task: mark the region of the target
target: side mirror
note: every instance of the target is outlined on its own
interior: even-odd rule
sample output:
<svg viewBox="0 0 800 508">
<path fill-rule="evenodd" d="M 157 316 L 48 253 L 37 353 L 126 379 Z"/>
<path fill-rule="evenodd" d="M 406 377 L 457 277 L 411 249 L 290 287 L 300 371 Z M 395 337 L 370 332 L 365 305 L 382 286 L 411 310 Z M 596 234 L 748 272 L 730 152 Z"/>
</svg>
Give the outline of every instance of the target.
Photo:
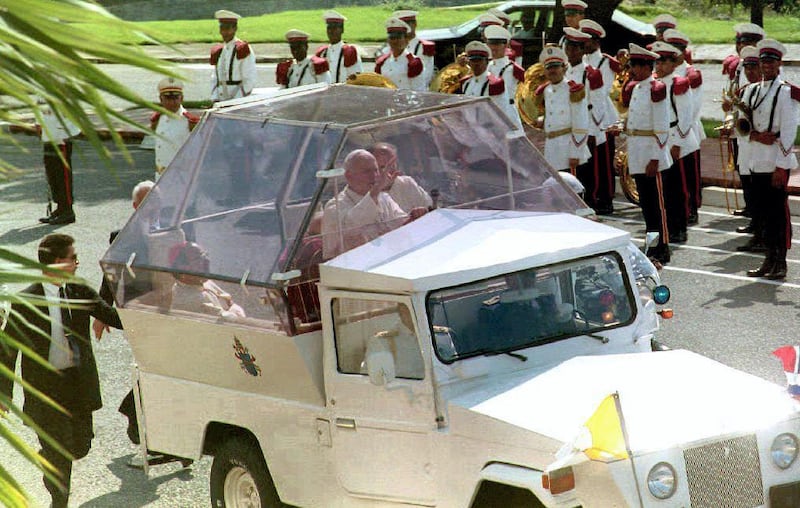
<svg viewBox="0 0 800 508">
<path fill-rule="evenodd" d="M 371 383 L 377 386 L 384 386 L 395 380 L 396 376 L 394 357 L 386 340 L 380 337 L 374 337 L 369 340 L 366 352 L 365 361 L 368 375 Z"/>
<path fill-rule="evenodd" d="M 651 232 L 646 232 L 645 243 L 643 250 L 646 252 L 647 250 L 658 242 L 660 236 L 660 232 Z"/>
</svg>

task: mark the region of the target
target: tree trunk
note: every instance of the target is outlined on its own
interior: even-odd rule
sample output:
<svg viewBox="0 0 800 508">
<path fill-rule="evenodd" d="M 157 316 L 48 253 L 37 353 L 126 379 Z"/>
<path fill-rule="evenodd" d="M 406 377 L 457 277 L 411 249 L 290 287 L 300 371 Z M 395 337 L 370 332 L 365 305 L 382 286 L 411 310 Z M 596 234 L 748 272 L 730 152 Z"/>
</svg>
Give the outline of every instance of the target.
<svg viewBox="0 0 800 508">
<path fill-rule="evenodd" d="M 750 22 L 759 26 L 763 28 L 763 20 L 764 0 L 751 0 L 750 11 Z"/>
</svg>

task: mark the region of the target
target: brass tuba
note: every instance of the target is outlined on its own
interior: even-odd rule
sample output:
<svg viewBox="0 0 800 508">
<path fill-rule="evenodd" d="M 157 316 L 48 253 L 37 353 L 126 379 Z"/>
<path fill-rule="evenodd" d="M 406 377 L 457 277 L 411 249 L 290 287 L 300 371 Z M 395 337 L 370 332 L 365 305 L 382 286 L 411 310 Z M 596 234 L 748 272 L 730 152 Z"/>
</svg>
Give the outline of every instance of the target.
<svg viewBox="0 0 800 508">
<path fill-rule="evenodd" d="M 397 89 L 397 86 L 388 78 L 380 74 L 372 72 L 361 72 L 350 76 L 349 75 L 346 81 L 346 85 L 367 86 L 391 89 Z"/>
<path fill-rule="evenodd" d="M 536 63 L 528 68 L 525 72 L 524 81 L 517 86 L 515 97 L 515 103 L 519 112 L 521 120 L 529 125 L 533 125 L 538 117 L 544 115 L 544 104 L 543 97 L 536 97 L 535 92 L 546 80 L 543 63 Z"/>
<path fill-rule="evenodd" d="M 446 66 L 434 76 L 429 87 L 429 91 L 452 94 L 457 92 L 459 88 L 460 82 L 464 77 L 471 75 L 471 70 L 469 66 L 462 63 L 462 59 L 458 56 L 456 61 Z"/>
</svg>

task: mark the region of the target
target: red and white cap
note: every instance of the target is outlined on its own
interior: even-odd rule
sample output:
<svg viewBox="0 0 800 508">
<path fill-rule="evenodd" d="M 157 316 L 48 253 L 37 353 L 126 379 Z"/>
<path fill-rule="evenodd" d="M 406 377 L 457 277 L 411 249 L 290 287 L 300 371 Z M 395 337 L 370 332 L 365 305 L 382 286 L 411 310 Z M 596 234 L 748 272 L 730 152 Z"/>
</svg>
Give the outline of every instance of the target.
<svg viewBox="0 0 800 508">
<path fill-rule="evenodd" d="M 417 14 L 418 16 L 418 11 L 410 10 L 400 10 L 393 12 L 392 16 L 401 20 L 405 22 L 416 22 Z"/>
<path fill-rule="evenodd" d="M 346 17 L 334 10 L 328 10 L 323 13 L 322 17 L 326 24 L 343 24 L 348 19 Z"/>
<path fill-rule="evenodd" d="M 469 59 L 485 58 L 488 59 L 491 54 L 489 47 L 485 43 L 478 41 L 471 41 L 466 45 L 465 50 L 466 54 Z"/>
<path fill-rule="evenodd" d="M 484 31 L 484 35 L 487 41 L 498 40 L 502 40 L 507 42 L 511 39 L 511 35 L 509 31 L 505 28 L 501 26 L 491 25 L 486 27 Z"/>
<path fill-rule="evenodd" d="M 587 3 L 581 0 L 562 0 L 562 5 L 565 10 L 585 11 L 588 5 Z"/>
<path fill-rule="evenodd" d="M 388 35 L 397 34 L 404 34 L 410 31 L 409 25 L 405 22 L 396 17 L 392 17 L 386 20 L 385 25 L 386 30 Z"/>
<path fill-rule="evenodd" d="M 683 46 L 684 48 L 690 44 L 691 42 L 687 35 L 675 29 L 668 29 L 663 33 L 664 41 L 674 45 Z"/>
<path fill-rule="evenodd" d="M 577 29 L 568 26 L 563 28 L 563 30 L 565 37 L 568 42 L 578 43 L 582 43 L 591 39 L 590 35 Z"/>
<path fill-rule="evenodd" d="M 217 10 L 214 15 L 215 19 L 216 19 L 221 23 L 229 23 L 236 24 L 241 17 L 240 15 L 234 12 L 227 10 Z"/>
<path fill-rule="evenodd" d="M 736 34 L 736 38 L 738 42 L 749 41 L 758 41 L 764 38 L 766 34 L 763 28 L 753 23 L 740 23 L 733 27 Z"/>
<path fill-rule="evenodd" d="M 183 93 L 184 86 L 182 82 L 172 77 L 167 77 L 158 82 L 158 90 L 160 94 L 169 93 Z"/>
<path fill-rule="evenodd" d="M 592 20 L 584 19 L 579 22 L 579 27 L 581 31 L 588 34 L 593 38 L 601 39 L 606 37 L 606 32 L 602 26 L 598 23 Z"/>
<path fill-rule="evenodd" d="M 780 359 L 787 379 L 788 387 L 788 391 L 794 398 L 800 398 L 800 347 L 796 346 L 784 346 L 775 350 L 772 354 Z"/>
<path fill-rule="evenodd" d="M 781 60 L 786 51 L 786 47 L 774 39 L 764 39 L 759 41 L 756 47 L 759 50 L 759 59 L 768 59 Z"/>
<path fill-rule="evenodd" d="M 677 25 L 677 21 L 675 17 L 669 14 L 659 14 L 653 21 L 653 26 L 658 30 L 674 29 Z"/>
<path fill-rule="evenodd" d="M 502 20 L 495 16 L 491 14 L 486 13 L 478 16 L 479 26 L 484 27 L 494 25 L 503 26 Z"/>
<path fill-rule="evenodd" d="M 508 14 L 501 10 L 497 8 L 492 8 L 487 11 L 488 14 L 493 15 L 502 21 L 504 26 L 508 26 L 511 22 L 511 18 Z"/>
<path fill-rule="evenodd" d="M 746 46 L 740 51 L 740 56 L 744 65 L 759 65 L 759 51 L 756 47 L 752 46 Z"/>
<path fill-rule="evenodd" d="M 296 29 L 292 29 L 287 31 L 285 35 L 286 40 L 291 43 L 294 42 L 308 42 L 310 35 L 303 31 Z"/>
<path fill-rule="evenodd" d="M 629 55 L 631 60 L 635 59 L 652 61 L 656 60 L 660 56 L 656 53 L 648 50 L 634 43 L 629 43 Z"/>
<path fill-rule="evenodd" d="M 567 61 L 566 53 L 559 47 L 555 46 L 546 46 L 539 55 L 539 62 L 543 64 L 546 68 L 556 64 L 565 65 Z"/>
<path fill-rule="evenodd" d="M 656 41 L 650 46 L 650 50 L 656 53 L 660 56 L 672 56 L 679 55 L 683 52 L 671 44 L 661 41 Z"/>
</svg>

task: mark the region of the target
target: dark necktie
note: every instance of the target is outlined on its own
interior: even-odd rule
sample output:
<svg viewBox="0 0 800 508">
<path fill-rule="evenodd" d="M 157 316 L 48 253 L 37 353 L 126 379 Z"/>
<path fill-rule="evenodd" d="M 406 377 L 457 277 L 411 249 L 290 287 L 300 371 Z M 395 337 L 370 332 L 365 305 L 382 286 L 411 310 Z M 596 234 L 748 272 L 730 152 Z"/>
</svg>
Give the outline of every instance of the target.
<svg viewBox="0 0 800 508">
<path fill-rule="evenodd" d="M 73 360 L 74 366 L 80 366 L 80 351 L 78 342 L 78 338 L 74 333 L 72 326 L 72 312 L 70 308 L 65 306 L 60 307 L 61 312 L 61 316 L 63 332 L 68 342 L 70 348 L 73 354 Z M 59 296 L 65 303 L 68 299 L 66 286 L 59 286 Z"/>
</svg>

